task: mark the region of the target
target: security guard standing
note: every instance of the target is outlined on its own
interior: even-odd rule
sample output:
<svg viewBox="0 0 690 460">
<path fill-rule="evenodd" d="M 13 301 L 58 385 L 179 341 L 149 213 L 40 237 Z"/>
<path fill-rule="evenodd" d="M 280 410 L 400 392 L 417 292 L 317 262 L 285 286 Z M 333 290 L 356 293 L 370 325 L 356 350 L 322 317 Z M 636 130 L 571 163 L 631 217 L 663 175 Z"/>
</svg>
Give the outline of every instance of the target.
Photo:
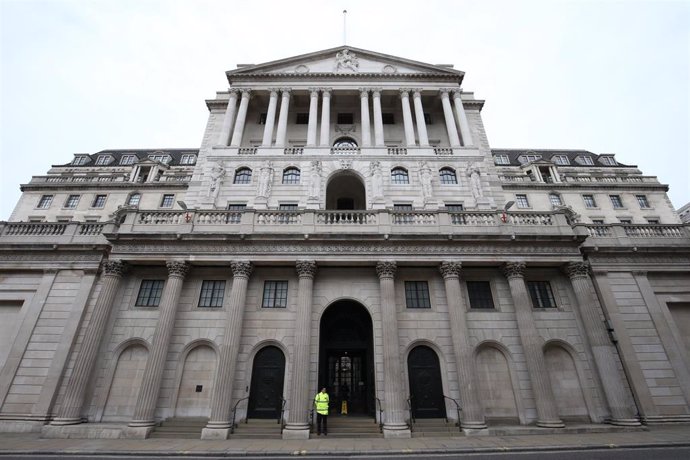
<svg viewBox="0 0 690 460">
<path fill-rule="evenodd" d="M 327 435 L 327 419 L 329 412 L 329 396 L 326 391 L 325 387 L 315 396 L 314 401 L 316 407 L 317 417 L 317 435 L 320 435 L 323 430 L 324 435 Z"/>
</svg>

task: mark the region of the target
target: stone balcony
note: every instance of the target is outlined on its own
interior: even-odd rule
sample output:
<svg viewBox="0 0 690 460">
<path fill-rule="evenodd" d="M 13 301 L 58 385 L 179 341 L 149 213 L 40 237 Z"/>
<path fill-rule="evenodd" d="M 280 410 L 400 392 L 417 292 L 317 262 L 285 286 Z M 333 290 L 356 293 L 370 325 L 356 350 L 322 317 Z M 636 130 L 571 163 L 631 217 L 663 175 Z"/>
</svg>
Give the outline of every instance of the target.
<svg viewBox="0 0 690 460">
<path fill-rule="evenodd" d="M 108 244 L 104 234 L 116 231 L 116 223 L 63 222 L 0 222 L 0 243 L 7 244 L 27 244 L 34 245 L 49 244 L 53 245 L 60 244 L 81 244 L 85 245 L 100 244 Z"/>
<path fill-rule="evenodd" d="M 354 148 L 316 147 L 235 147 L 213 146 L 213 155 L 223 154 L 221 155 L 255 156 L 259 157 L 270 156 L 292 156 L 296 155 L 309 156 L 363 157 L 382 156 L 413 155 L 432 156 L 479 156 L 479 150 L 477 146 L 459 147 L 448 147 L 430 146 L 426 147 L 414 146 L 358 147 Z"/>
<path fill-rule="evenodd" d="M 671 247 L 690 246 L 690 224 L 575 224 L 574 230 L 576 234 L 588 237 L 584 246 L 610 247 L 615 246 L 623 247 L 662 246 Z"/>
</svg>

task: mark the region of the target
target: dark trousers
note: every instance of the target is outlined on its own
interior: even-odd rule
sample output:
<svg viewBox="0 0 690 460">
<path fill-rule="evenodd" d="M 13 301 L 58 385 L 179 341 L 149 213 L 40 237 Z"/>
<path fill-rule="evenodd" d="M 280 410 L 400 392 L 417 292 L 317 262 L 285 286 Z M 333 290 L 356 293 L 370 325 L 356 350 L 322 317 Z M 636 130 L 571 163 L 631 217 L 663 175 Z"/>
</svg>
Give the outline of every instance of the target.
<svg viewBox="0 0 690 460">
<path fill-rule="evenodd" d="M 327 415 L 322 415 L 324 414 L 317 413 L 317 434 L 323 433 L 325 436 L 327 433 Z"/>
</svg>

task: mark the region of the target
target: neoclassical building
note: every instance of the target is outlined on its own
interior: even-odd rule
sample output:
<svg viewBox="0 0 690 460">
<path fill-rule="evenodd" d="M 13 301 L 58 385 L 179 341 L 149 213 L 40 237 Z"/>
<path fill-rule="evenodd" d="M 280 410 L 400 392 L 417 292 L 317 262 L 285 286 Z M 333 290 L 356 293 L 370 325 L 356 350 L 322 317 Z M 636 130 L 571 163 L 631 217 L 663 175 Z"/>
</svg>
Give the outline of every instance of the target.
<svg viewBox="0 0 690 460">
<path fill-rule="evenodd" d="M 273 419 L 283 439 L 308 438 L 313 395 L 324 385 L 330 393 L 335 432 L 346 401 L 349 418 L 378 422 L 385 437 L 407 437 L 424 428 L 424 419 L 450 419 L 466 433 L 484 432 L 498 426 L 534 426 L 550 432 L 580 423 L 629 426 L 690 421 L 690 234 L 666 196 L 667 186 L 613 156 L 581 150 L 491 149 L 480 117 L 484 102 L 462 88 L 464 73 L 448 65 L 434 65 L 351 47 L 340 47 L 257 65 L 243 65 L 226 73 L 230 87 L 206 102 L 210 115 L 199 149 L 108 150 L 76 157 L 21 186 L 23 194 L 10 220 L 0 224 L 0 431 L 42 431 L 44 436 L 149 437 L 163 421 L 197 420 L 202 439 L 228 439 L 240 422 Z"/>
</svg>

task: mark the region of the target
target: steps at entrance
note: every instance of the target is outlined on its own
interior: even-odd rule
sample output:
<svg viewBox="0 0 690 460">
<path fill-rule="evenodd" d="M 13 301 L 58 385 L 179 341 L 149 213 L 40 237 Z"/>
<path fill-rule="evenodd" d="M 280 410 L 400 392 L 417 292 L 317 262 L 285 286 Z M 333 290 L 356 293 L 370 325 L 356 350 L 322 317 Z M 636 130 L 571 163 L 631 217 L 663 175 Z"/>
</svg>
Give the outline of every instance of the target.
<svg viewBox="0 0 690 460">
<path fill-rule="evenodd" d="M 153 438 L 196 439 L 200 439 L 202 430 L 208 422 L 208 418 L 200 417 L 178 417 L 166 419 L 156 426 L 149 437 Z"/>
<path fill-rule="evenodd" d="M 231 439 L 282 439 L 281 426 L 275 419 L 247 419 L 249 420 L 239 422 L 236 427 L 233 434 L 229 435 Z"/>
<path fill-rule="evenodd" d="M 446 422 L 446 420 L 442 418 L 435 418 L 433 419 L 417 419 L 413 425 L 412 438 L 429 437 L 442 437 L 465 436 L 453 422 Z"/>
<path fill-rule="evenodd" d="M 328 416 L 328 438 L 383 438 L 383 434 L 380 433 L 378 425 L 373 417 L 359 416 Z M 316 425 L 314 425 L 310 438 L 317 438 L 316 429 Z"/>
</svg>

